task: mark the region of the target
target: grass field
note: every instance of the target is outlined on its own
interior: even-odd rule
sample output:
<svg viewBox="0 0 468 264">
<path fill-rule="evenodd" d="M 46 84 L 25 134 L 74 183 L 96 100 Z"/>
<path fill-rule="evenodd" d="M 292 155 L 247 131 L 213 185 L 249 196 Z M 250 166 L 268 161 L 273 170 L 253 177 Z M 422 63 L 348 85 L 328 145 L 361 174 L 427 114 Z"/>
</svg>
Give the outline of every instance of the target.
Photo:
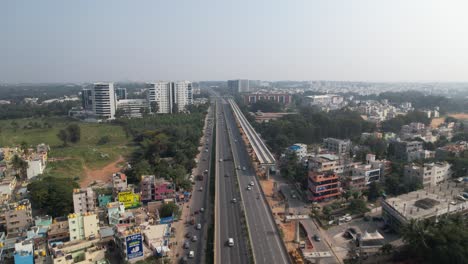
<svg viewBox="0 0 468 264">
<path fill-rule="evenodd" d="M 46 169 L 46 174 L 62 177 L 82 177 L 84 172 L 84 168 L 95 169 L 100 168 L 111 162 L 116 160 L 120 155 L 125 156 L 129 154 L 133 148 L 129 146 L 130 138 L 127 138 L 124 130 L 120 126 L 108 124 L 99 124 L 78 122 L 62 118 L 45 118 L 41 119 L 27 119 L 5 120 L 0 121 L 0 146 L 13 146 L 21 144 L 24 140 L 29 146 L 34 146 L 40 143 L 47 143 L 51 148 L 49 155 L 49 163 Z M 81 129 L 81 138 L 80 142 L 63 147 L 61 142 L 56 136 L 59 130 L 64 128 L 71 123 L 75 123 L 79 125 Z M 51 124 L 52 128 L 24 128 L 29 125 L 34 127 L 34 122 L 43 127 L 45 123 Z M 111 140 L 103 145 L 97 145 L 100 138 L 107 135 Z"/>
</svg>

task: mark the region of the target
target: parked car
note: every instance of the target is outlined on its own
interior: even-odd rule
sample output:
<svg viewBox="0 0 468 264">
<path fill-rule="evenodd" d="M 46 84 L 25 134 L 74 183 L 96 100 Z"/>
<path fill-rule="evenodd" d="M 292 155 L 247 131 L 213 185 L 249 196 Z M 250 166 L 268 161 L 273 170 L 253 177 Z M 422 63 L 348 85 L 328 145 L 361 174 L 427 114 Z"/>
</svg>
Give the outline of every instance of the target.
<svg viewBox="0 0 468 264">
<path fill-rule="evenodd" d="M 189 241 L 185 241 L 183 245 L 184 250 L 185 249 L 189 249 L 190 248 L 190 244 Z"/>
<path fill-rule="evenodd" d="M 313 237 L 313 238 L 315 241 L 320 242 L 321 240 L 320 236 L 319 236 L 315 234 Z"/>
<path fill-rule="evenodd" d="M 196 235 L 195 234 L 192 238 L 192 242 L 196 242 L 198 239 Z"/>
</svg>

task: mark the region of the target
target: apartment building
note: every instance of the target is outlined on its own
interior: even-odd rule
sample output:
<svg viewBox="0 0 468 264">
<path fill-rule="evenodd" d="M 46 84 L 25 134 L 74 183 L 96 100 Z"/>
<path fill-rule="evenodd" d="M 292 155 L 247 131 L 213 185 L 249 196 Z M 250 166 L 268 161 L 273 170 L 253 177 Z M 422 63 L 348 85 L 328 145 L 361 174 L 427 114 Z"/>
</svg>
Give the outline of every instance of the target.
<svg viewBox="0 0 468 264">
<path fill-rule="evenodd" d="M 146 99 L 122 99 L 117 101 L 117 109 L 121 109 L 123 112 L 124 116 L 132 118 L 135 118 L 142 117 L 144 111 L 149 111 L 149 107 L 148 102 Z"/>
<path fill-rule="evenodd" d="M 370 183 L 380 180 L 381 176 L 381 167 L 374 167 L 370 164 L 360 164 L 362 165 L 355 166 L 352 170 L 352 174 L 344 179 L 344 185 L 347 189 L 354 190 L 363 190 L 367 189 Z"/>
<path fill-rule="evenodd" d="M 350 153 L 351 147 L 351 141 L 348 139 L 345 140 L 333 138 L 325 138 L 323 141 L 324 147 L 330 151 L 331 151 L 339 155 L 342 154 L 346 155 Z"/>
<path fill-rule="evenodd" d="M 442 182 L 450 178 L 451 176 L 451 165 L 447 162 L 439 162 L 435 163 L 426 163 L 423 165 L 414 164 L 404 165 L 404 175 L 406 179 L 411 180 L 416 180 L 421 183 L 425 187 L 433 187 Z"/>
<path fill-rule="evenodd" d="M 359 164 L 359 162 L 354 162 L 349 158 L 344 155 L 324 154 L 320 154 L 316 156 L 309 158 L 308 163 L 308 168 L 311 170 L 319 173 L 331 171 L 339 175 L 349 175 L 351 172 L 353 167 Z"/>
<path fill-rule="evenodd" d="M 28 230 L 33 224 L 32 209 L 29 200 L 25 199 L 17 203 L 13 203 L 8 205 L 8 210 L 4 211 L 7 232 L 8 234 L 13 233 L 19 233 Z"/>
<path fill-rule="evenodd" d="M 115 232 L 114 239 L 116 246 L 121 258 L 126 261 L 136 261 L 144 258 L 143 236 L 140 228 L 137 228 L 130 224 L 119 224 L 115 226 Z"/>
<path fill-rule="evenodd" d="M 112 177 L 112 183 L 113 187 L 114 195 L 116 195 L 120 192 L 127 190 L 128 186 L 127 179 L 126 175 L 122 173 L 114 173 Z"/>
<path fill-rule="evenodd" d="M 308 180 L 308 191 L 309 201 L 314 201 L 312 202 L 326 200 L 337 197 L 341 195 L 341 184 L 339 178 L 336 174 L 332 172 L 322 173 L 318 173 L 313 171 L 309 171 Z"/>
<path fill-rule="evenodd" d="M 290 154 L 294 153 L 297 157 L 299 162 L 307 156 L 307 145 L 305 144 L 297 143 L 293 145 L 292 145 L 286 149 L 286 153 L 289 154 Z"/>
<path fill-rule="evenodd" d="M 88 239 L 92 239 L 98 236 L 99 226 L 98 224 L 99 222 L 97 215 L 93 213 L 77 213 L 68 215 L 68 221 L 70 237 L 70 241 Z"/>
<path fill-rule="evenodd" d="M 451 156 L 455 157 L 459 157 L 466 151 L 468 151 L 468 142 L 464 141 L 460 141 L 455 143 L 446 145 L 437 149 L 436 150 L 435 157 L 438 159 L 445 159 Z"/>
<path fill-rule="evenodd" d="M 49 227 L 47 234 L 47 239 L 50 241 L 64 241 L 69 239 L 70 235 L 68 218 L 66 217 L 57 217 Z"/>
<path fill-rule="evenodd" d="M 118 87 L 119 88 L 115 88 L 115 93 L 117 101 L 118 100 L 126 100 L 127 98 L 127 90 L 126 88 Z"/>
<path fill-rule="evenodd" d="M 143 176 L 141 183 L 141 200 L 146 202 L 151 201 L 157 200 L 158 201 L 166 199 L 175 197 L 175 187 L 173 183 L 161 178 L 157 178 L 153 175 Z"/>
<path fill-rule="evenodd" d="M 148 88 L 147 98 L 148 104 L 151 106 L 153 102 L 156 102 L 158 106 L 158 113 L 170 113 L 182 111 L 185 111 L 187 106 L 193 104 L 193 98 L 192 83 L 188 81 L 182 81 L 170 82 L 160 81 L 153 83 L 148 83 L 146 87 Z"/>
<path fill-rule="evenodd" d="M 93 88 L 92 99 L 93 112 L 95 116 L 107 119 L 115 119 L 116 103 L 116 99 L 114 87 L 114 83 L 95 83 Z"/>
<path fill-rule="evenodd" d="M 244 79 L 239 79 L 235 80 L 228 80 L 227 82 L 228 90 L 234 93 L 241 93 L 250 92 L 249 81 L 250 80 Z"/>
<path fill-rule="evenodd" d="M 96 208 L 96 197 L 95 193 L 92 188 L 88 188 L 84 189 L 74 189 L 73 192 L 73 196 L 74 212 L 77 213 L 82 213 L 93 212 Z"/>
<path fill-rule="evenodd" d="M 88 110 L 92 110 L 93 108 L 93 90 L 91 89 L 86 88 L 81 91 L 81 100 L 83 109 Z"/>
<path fill-rule="evenodd" d="M 268 100 L 276 102 L 283 105 L 287 105 L 291 103 L 292 101 L 292 95 L 287 93 L 273 93 L 258 92 L 254 93 L 244 94 L 244 102 L 247 104 L 252 104 L 258 102 L 256 101 L 264 100 Z"/>
<path fill-rule="evenodd" d="M 389 150 L 395 158 L 405 161 L 411 161 L 415 156 L 419 157 L 419 156 L 418 152 L 423 151 L 423 142 L 417 141 L 391 141 L 389 146 Z"/>
</svg>

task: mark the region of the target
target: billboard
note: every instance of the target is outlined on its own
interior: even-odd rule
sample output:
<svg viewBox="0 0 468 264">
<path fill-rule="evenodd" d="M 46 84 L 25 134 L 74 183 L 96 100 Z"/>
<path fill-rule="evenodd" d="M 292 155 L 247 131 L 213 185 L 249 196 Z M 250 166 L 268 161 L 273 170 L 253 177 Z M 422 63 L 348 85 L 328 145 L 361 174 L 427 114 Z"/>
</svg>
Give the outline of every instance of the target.
<svg viewBox="0 0 468 264">
<path fill-rule="evenodd" d="M 168 217 L 162 218 L 160 218 L 160 220 L 159 224 L 165 224 L 172 223 L 174 220 L 172 216 Z"/>
<path fill-rule="evenodd" d="M 143 255 L 143 250 L 142 237 L 141 233 L 137 233 L 137 234 L 130 235 L 126 237 L 126 246 L 127 258 L 128 260 L 140 257 L 144 256 Z"/>
<path fill-rule="evenodd" d="M 124 191 L 126 192 L 122 192 L 118 193 L 118 201 L 124 204 L 125 209 L 137 207 L 141 205 L 140 200 L 140 195 L 132 192 Z"/>
</svg>

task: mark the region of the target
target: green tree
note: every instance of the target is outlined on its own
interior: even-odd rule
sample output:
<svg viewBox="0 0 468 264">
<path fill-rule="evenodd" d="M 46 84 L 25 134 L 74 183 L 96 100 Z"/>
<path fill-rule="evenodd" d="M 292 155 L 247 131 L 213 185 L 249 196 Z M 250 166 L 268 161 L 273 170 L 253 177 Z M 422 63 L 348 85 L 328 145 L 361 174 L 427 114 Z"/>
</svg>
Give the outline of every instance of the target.
<svg viewBox="0 0 468 264">
<path fill-rule="evenodd" d="M 115 117 L 117 118 L 121 118 L 125 116 L 125 110 L 122 108 L 117 108 L 115 113 Z"/>
<path fill-rule="evenodd" d="M 12 167 L 17 173 L 21 178 L 25 179 L 27 176 L 28 163 L 22 159 L 22 158 L 15 154 L 12 159 L 11 161 Z"/>
<path fill-rule="evenodd" d="M 180 110 L 178 106 L 178 104 L 174 104 L 172 108 L 172 113 L 178 113 Z"/>
<path fill-rule="evenodd" d="M 366 202 L 361 199 L 352 199 L 349 204 L 348 209 L 351 213 L 352 214 L 361 214 L 370 211 L 367 207 Z"/>
<path fill-rule="evenodd" d="M 81 133 L 80 126 L 76 124 L 71 124 L 67 126 L 66 131 L 68 134 L 68 140 L 73 143 L 75 143 L 79 142 L 81 137 Z"/>
<path fill-rule="evenodd" d="M 171 215 L 176 214 L 179 209 L 178 205 L 174 203 L 167 203 L 162 206 L 160 211 L 159 212 L 161 218 L 166 217 L 173 216 Z"/>
<path fill-rule="evenodd" d="M 20 145 L 21 150 L 22 150 L 24 155 L 28 155 L 29 150 L 28 145 L 26 141 L 22 141 Z"/>
<path fill-rule="evenodd" d="M 57 137 L 62 141 L 63 145 L 63 146 L 67 146 L 68 140 L 69 139 L 68 136 L 67 131 L 63 129 L 62 129 L 58 132 Z"/>
<path fill-rule="evenodd" d="M 375 182 L 371 182 L 371 183 L 369 186 L 368 196 L 368 200 L 371 202 L 374 202 L 378 199 L 377 198 L 381 196 L 383 190 L 380 184 L 379 183 L 374 181 Z"/>
<path fill-rule="evenodd" d="M 150 101 L 150 108 L 152 113 L 157 113 L 159 110 L 159 106 L 157 102 L 156 101 L 152 101 L 151 103 Z"/>
</svg>

